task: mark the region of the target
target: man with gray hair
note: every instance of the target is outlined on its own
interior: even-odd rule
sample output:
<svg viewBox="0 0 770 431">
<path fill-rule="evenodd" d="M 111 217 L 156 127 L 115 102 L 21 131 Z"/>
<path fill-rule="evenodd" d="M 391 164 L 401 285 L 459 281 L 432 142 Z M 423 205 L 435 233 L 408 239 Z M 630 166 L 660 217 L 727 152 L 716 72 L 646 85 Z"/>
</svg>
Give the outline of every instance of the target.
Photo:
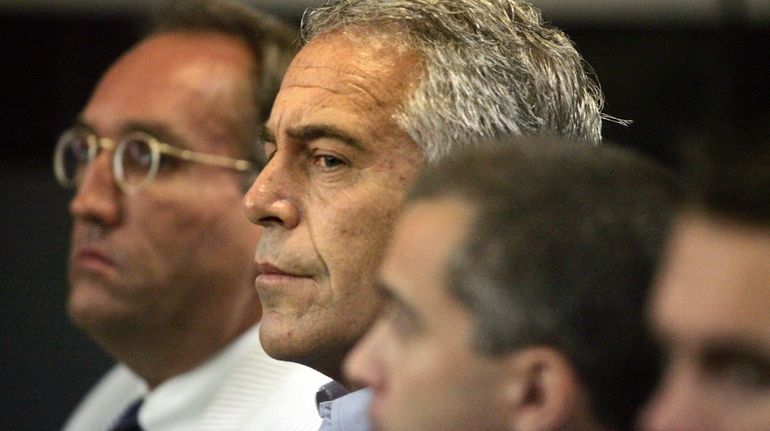
<svg viewBox="0 0 770 431">
<path fill-rule="evenodd" d="M 265 228 L 254 257 L 262 272 L 255 280 L 264 311 L 260 334 L 266 352 L 274 358 L 303 363 L 339 381 L 320 390 L 318 400 L 325 428 L 356 415 L 366 391 L 339 397 L 353 387 L 341 377 L 342 359 L 375 319 L 383 302 L 374 286 L 383 251 L 408 186 L 424 166 L 460 149 L 503 135 L 556 135 L 595 144 L 601 140 L 601 93 L 584 69 L 583 61 L 563 32 L 544 23 L 537 8 L 517 0 L 343 0 L 307 12 L 303 24 L 304 45 L 289 67 L 269 119 L 264 147 L 268 161 L 243 202 L 250 219 Z"/>
</svg>

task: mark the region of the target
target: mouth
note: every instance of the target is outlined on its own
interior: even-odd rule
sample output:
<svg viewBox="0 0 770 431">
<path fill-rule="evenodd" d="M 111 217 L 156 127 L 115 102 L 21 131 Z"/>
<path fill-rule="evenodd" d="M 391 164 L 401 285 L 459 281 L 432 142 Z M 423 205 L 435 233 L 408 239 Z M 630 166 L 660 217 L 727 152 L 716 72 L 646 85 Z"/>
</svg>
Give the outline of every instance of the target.
<svg viewBox="0 0 770 431">
<path fill-rule="evenodd" d="M 261 275 L 276 276 L 298 276 L 288 271 L 282 269 L 269 263 L 261 263 L 257 262 L 257 268 Z"/>
<path fill-rule="evenodd" d="M 75 263 L 82 268 L 88 270 L 96 272 L 102 271 L 109 268 L 115 267 L 115 262 L 102 252 L 95 248 L 91 247 L 82 247 L 75 253 Z"/>
<path fill-rule="evenodd" d="M 275 265 L 268 263 L 259 263 L 258 261 L 257 266 L 259 273 L 256 278 L 255 285 L 259 291 L 260 290 L 279 288 L 306 282 L 311 280 L 311 277 L 292 270 L 283 269 Z"/>
</svg>

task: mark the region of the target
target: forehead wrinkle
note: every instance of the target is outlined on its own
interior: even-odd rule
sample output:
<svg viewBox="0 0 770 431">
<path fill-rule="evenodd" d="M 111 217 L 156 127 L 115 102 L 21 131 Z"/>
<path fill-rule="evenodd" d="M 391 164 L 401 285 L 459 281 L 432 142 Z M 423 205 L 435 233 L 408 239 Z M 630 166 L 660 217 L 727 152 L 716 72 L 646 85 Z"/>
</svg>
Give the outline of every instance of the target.
<svg viewBox="0 0 770 431">
<path fill-rule="evenodd" d="M 385 108 L 387 104 L 384 100 L 380 100 L 373 92 L 362 86 L 352 83 L 351 82 L 350 86 L 367 95 L 375 102 L 374 105 L 379 108 Z"/>
<path fill-rule="evenodd" d="M 341 77 L 351 77 L 356 79 L 350 80 L 335 80 L 336 87 L 329 85 L 323 85 L 319 83 L 288 83 L 283 89 L 322 89 L 336 95 L 346 96 L 351 94 L 360 93 L 364 94 L 374 101 L 374 106 L 382 108 L 387 106 L 387 94 L 380 97 L 375 90 L 371 88 L 363 83 L 372 83 L 379 82 L 373 77 L 349 72 L 345 72 L 333 67 L 323 66 L 315 66 L 303 68 L 309 71 L 316 70 L 331 70 Z"/>
<path fill-rule="evenodd" d="M 287 134 L 294 139 L 303 136 L 302 130 L 317 128 L 338 132 L 332 135 L 344 135 L 349 138 L 346 142 L 352 139 L 358 143 L 355 147 L 361 147 L 360 143 L 377 138 L 380 133 L 372 128 L 391 118 L 386 106 L 380 105 L 375 106 L 369 93 L 356 93 L 351 96 L 352 91 L 344 91 L 324 88 L 323 93 L 315 98 L 312 104 L 306 101 L 302 102 L 302 107 L 294 106 L 291 112 L 280 112 L 279 117 L 271 117 L 272 132 L 281 135 Z M 335 116 L 341 113 L 344 117 L 357 116 L 354 123 L 339 124 Z M 363 135 L 350 125 L 355 124 L 368 125 L 368 132 Z M 289 88 L 297 89 L 304 88 L 318 89 L 318 86 L 298 85 Z M 292 120 L 287 124 L 281 125 L 287 113 Z M 268 136 L 276 137 L 268 133 Z"/>
</svg>

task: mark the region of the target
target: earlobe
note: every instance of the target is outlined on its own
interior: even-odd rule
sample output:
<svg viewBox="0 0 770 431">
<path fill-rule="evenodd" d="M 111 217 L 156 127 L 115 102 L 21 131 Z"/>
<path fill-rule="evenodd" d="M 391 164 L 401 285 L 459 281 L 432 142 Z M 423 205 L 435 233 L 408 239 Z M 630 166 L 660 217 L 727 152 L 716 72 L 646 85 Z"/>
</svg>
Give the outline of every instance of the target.
<svg viewBox="0 0 770 431">
<path fill-rule="evenodd" d="M 549 347 L 533 347 L 511 353 L 506 361 L 507 373 L 507 381 L 505 385 L 505 400 L 509 408 L 509 430 L 524 431 L 544 431 L 562 429 L 576 416 L 581 397 L 581 389 L 577 378 L 567 358 L 561 352 Z"/>
</svg>

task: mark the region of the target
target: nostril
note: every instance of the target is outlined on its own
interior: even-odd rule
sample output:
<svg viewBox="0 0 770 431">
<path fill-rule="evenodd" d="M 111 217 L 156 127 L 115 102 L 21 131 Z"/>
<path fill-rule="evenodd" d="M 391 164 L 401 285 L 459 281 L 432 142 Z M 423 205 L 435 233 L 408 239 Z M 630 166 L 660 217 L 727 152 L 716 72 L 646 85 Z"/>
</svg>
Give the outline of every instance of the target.
<svg viewBox="0 0 770 431">
<path fill-rule="evenodd" d="M 282 220 L 278 217 L 273 216 L 269 216 L 267 217 L 263 217 L 259 219 L 257 223 L 264 226 L 282 224 Z"/>
</svg>

